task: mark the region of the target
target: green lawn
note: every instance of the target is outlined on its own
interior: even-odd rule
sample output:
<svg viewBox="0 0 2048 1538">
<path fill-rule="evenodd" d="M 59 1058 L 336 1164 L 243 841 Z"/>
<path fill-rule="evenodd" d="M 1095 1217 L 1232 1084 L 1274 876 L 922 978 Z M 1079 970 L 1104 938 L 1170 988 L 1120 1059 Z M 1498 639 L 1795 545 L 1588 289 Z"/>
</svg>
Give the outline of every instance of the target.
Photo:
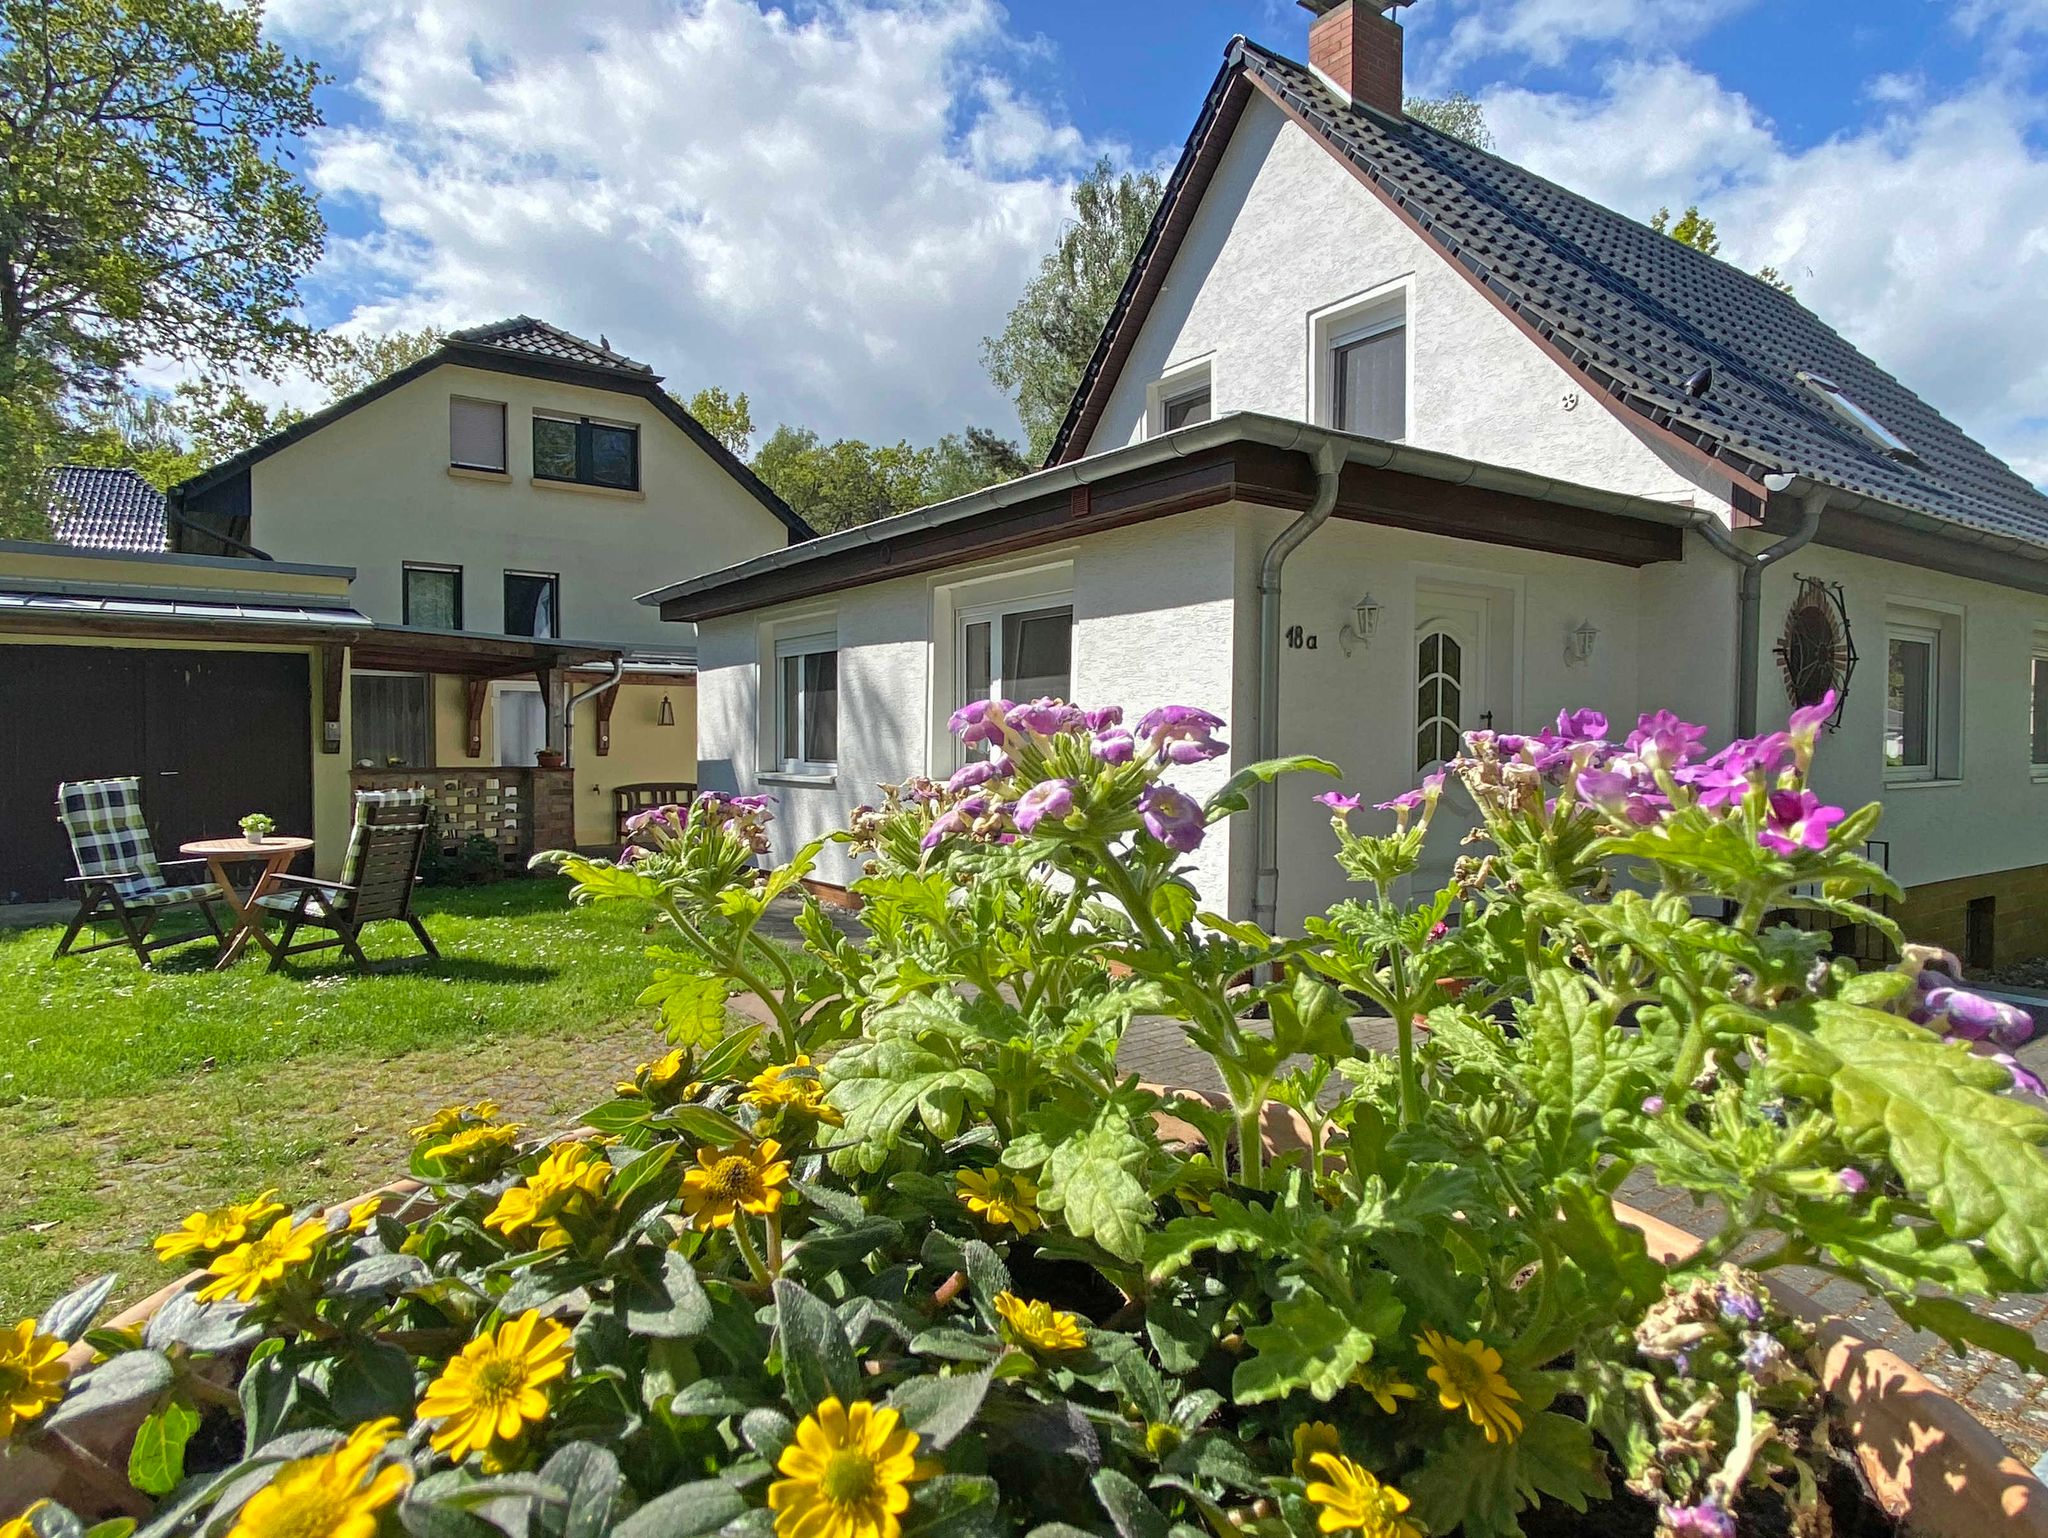
<svg viewBox="0 0 2048 1538">
<path fill-rule="evenodd" d="M 225 974 L 213 972 L 211 941 L 161 953 L 146 972 L 125 949 L 52 960 L 59 929 L 0 930 L 0 1206 L 0 1324 L 9 1321 L 99 1270 L 122 1272 L 121 1296 L 136 1296 L 160 1279 L 148 1240 L 192 1209 L 275 1185 L 288 1201 L 339 1200 L 404 1172 L 407 1128 L 447 1101 L 490 1096 L 535 1129 L 566 1124 L 660 1043 L 634 999 L 645 979 L 648 911 L 622 903 L 572 909 L 558 880 L 524 880 L 480 888 L 423 893 L 420 907 L 444 959 L 428 963 L 403 926 L 376 926 L 365 943 L 389 969 L 364 974 L 315 956 L 272 975 L 254 952 Z"/>
</svg>

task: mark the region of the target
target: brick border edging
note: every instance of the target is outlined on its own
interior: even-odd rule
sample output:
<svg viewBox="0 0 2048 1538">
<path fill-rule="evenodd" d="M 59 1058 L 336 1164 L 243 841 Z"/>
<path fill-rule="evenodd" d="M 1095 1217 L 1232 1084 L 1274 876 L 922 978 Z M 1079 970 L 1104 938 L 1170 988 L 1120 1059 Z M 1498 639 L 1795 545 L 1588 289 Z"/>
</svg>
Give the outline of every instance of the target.
<svg viewBox="0 0 2048 1538">
<path fill-rule="evenodd" d="M 1930 1538 L 1983 1538 L 1992 1532 L 2022 1538 L 2048 1538 L 2048 1488 L 1961 1404 L 1894 1353 L 1866 1341 L 1800 1291 L 1767 1279 L 1777 1304 L 1815 1330 L 1822 1386 L 1853 1445 L 1864 1478 L 1884 1513 Z M 1651 1254 L 1665 1264 L 1685 1260 L 1700 1250 L 1700 1238 L 1617 1200 L 1613 1204 L 1617 1218 L 1643 1234 Z"/>
</svg>

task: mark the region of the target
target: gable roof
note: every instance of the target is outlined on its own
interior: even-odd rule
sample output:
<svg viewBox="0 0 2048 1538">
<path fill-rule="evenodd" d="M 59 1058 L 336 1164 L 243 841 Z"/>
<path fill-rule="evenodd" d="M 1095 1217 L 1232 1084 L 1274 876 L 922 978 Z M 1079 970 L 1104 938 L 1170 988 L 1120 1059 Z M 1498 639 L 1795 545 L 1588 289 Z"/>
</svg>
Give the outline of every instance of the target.
<svg viewBox="0 0 2048 1538">
<path fill-rule="evenodd" d="M 723 443 L 661 387 L 662 379 L 649 365 L 535 319 L 522 315 L 482 326 L 451 332 L 433 352 L 169 489 L 169 498 L 179 505 L 246 472 L 250 467 L 446 363 L 634 395 L 650 402 L 787 529 L 792 543 L 816 537 L 816 532 Z"/>
<path fill-rule="evenodd" d="M 1207 182 L 1208 174 L 1252 90 L 1274 102 L 1537 341 L 1587 381 L 1606 405 L 1717 465 L 1754 493 L 1766 474 L 1788 473 L 1979 532 L 2048 547 L 2048 497 L 1857 350 L 1793 297 L 1737 269 L 1423 123 L 1347 104 L 1306 66 L 1235 38 L 1054 446 L 1051 463 L 1081 454 Z M 1889 456 L 1797 378 L 1801 370 L 1823 376 L 1913 451 L 1917 465 Z M 1696 399 L 1684 383 L 1704 367 L 1712 368 L 1712 386 Z"/>
<path fill-rule="evenodd" d="M 132 469 L 61 464 L 51 471 L 49 509 L 53 539 L 58 543 L 84 548 L 131 552 L 162 552 L 167 549 L 166 496 Z"/>
</svg>

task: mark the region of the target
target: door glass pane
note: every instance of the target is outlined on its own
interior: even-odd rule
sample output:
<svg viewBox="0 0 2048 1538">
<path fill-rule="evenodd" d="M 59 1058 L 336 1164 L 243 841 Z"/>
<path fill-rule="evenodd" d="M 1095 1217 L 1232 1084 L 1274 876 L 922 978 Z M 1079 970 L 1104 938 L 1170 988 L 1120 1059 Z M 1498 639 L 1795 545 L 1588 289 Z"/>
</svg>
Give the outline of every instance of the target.
<svg viewBox="0 0 2048 1538">
<path fill-rule="evenodd" d="M 1924 768 L 1930 766 L 1929 710 L 1934 650 L 1932 641 L 1894 637 L 1889 642 L 1885 740 L 1886 763 L 1889 767 Z"/>
<path fill-rule="evenodd" d="M 630 428 L 594 425 L 589 428 L 591 449 L 591 478 L 596 484 L 631 489 L 635 483 L 635 430 Z"/>
<path fill-rule="evenodd" d="M 2032 660 L 2031 762 L 2036 765 L 2048 765 L 2048 658 L 2037 657 Z"/>
<path fill-rule="evenodd" d="M 497 734 L 500 764 L 507 766 L 530 766 L 534 764 L 537 752 L 546 746 L 546 721 L 545 702 L 537 689 L 517 689 L 501 688 L 496 695 Z"/>
<path fill-rule="evenodd" d="M 979 621 L 965 625 L 963 638 L 962 695 L 959 705 L 989 698 L 993 679 L 991 650 L 992 628 L 989 622 Z"/>
<path fill-rule="evenodd" d="M 1003 615 L 1002 654 L 1003 692 L 1007 697 L 1021 702 L 1049 696 L 1066 700 L 1071 691 L 1072 608 L 1068 607 Z"/>
<path fill-rule="evenodd" d="M 1405 327 L 1397 327 L 1339 347 L 1334 356 L 1336 424 L 1341 430 L 1394 440 L 1405 434 Z"/>
<path fill-rule="evenodd" d="M 779 755 L 785 763 L 800 761 L 802 753 L 800 705 L 801 701 L 801 656 L 789 656 L 781 660 L 781 682 Z"/>
<path fill-rule="evenodd" d="M 1442 658 L 1441 666 L 1444 673 L 1453 680 L 1462 680 L 1462 658 L 1459 643 L 1448 633 L 1441 636 Z"/>
<path fill-rule="evenodd" d="M 577 428 L 576 423 L 536 416 L 533 420 L 533 474 L 544 477 L 572 480 L 576 478 L 576 442 Z"/>
<path fill-rule="evenodd" d="M 804 707 L 804 757 L 806 762 L 816 764 L 836 763 L 836 652 L 815 652 L 803 657 L 805 680 Z"/>
<path fill-rule="evenodd" d="M 1440 652 L 1440 636 L 1433 632 L 1423 638 L 1418 649 L 1418 676 L 1427 677 L 1436 672 L 1438 668 Z"/>
<path fill-rule="evenodd" d="M 404 574 L 404 622 L 409 626 L 451 630 L 461 628 L 459 593 L 460 576 L 457 572 L 407 568 Z"/>
</svg>

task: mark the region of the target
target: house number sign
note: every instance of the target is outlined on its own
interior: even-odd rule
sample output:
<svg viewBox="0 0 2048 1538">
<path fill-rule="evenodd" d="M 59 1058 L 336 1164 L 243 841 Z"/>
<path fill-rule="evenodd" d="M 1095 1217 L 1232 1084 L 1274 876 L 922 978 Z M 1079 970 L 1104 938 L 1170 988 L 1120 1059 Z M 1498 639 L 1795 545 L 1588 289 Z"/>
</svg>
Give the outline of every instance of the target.
<svg viewBox="0 0 2048 1538">
<path fill-rule="evenodd" d="M 1284 634 L 1285 642 L 1289 649 L 1298 650 L 1316 650 L 1318 646 L 1318 635 L 1314 633 L 1307 633 L 1301 625 L 1297 624 L 1286 630 Z"/>
</svg>

